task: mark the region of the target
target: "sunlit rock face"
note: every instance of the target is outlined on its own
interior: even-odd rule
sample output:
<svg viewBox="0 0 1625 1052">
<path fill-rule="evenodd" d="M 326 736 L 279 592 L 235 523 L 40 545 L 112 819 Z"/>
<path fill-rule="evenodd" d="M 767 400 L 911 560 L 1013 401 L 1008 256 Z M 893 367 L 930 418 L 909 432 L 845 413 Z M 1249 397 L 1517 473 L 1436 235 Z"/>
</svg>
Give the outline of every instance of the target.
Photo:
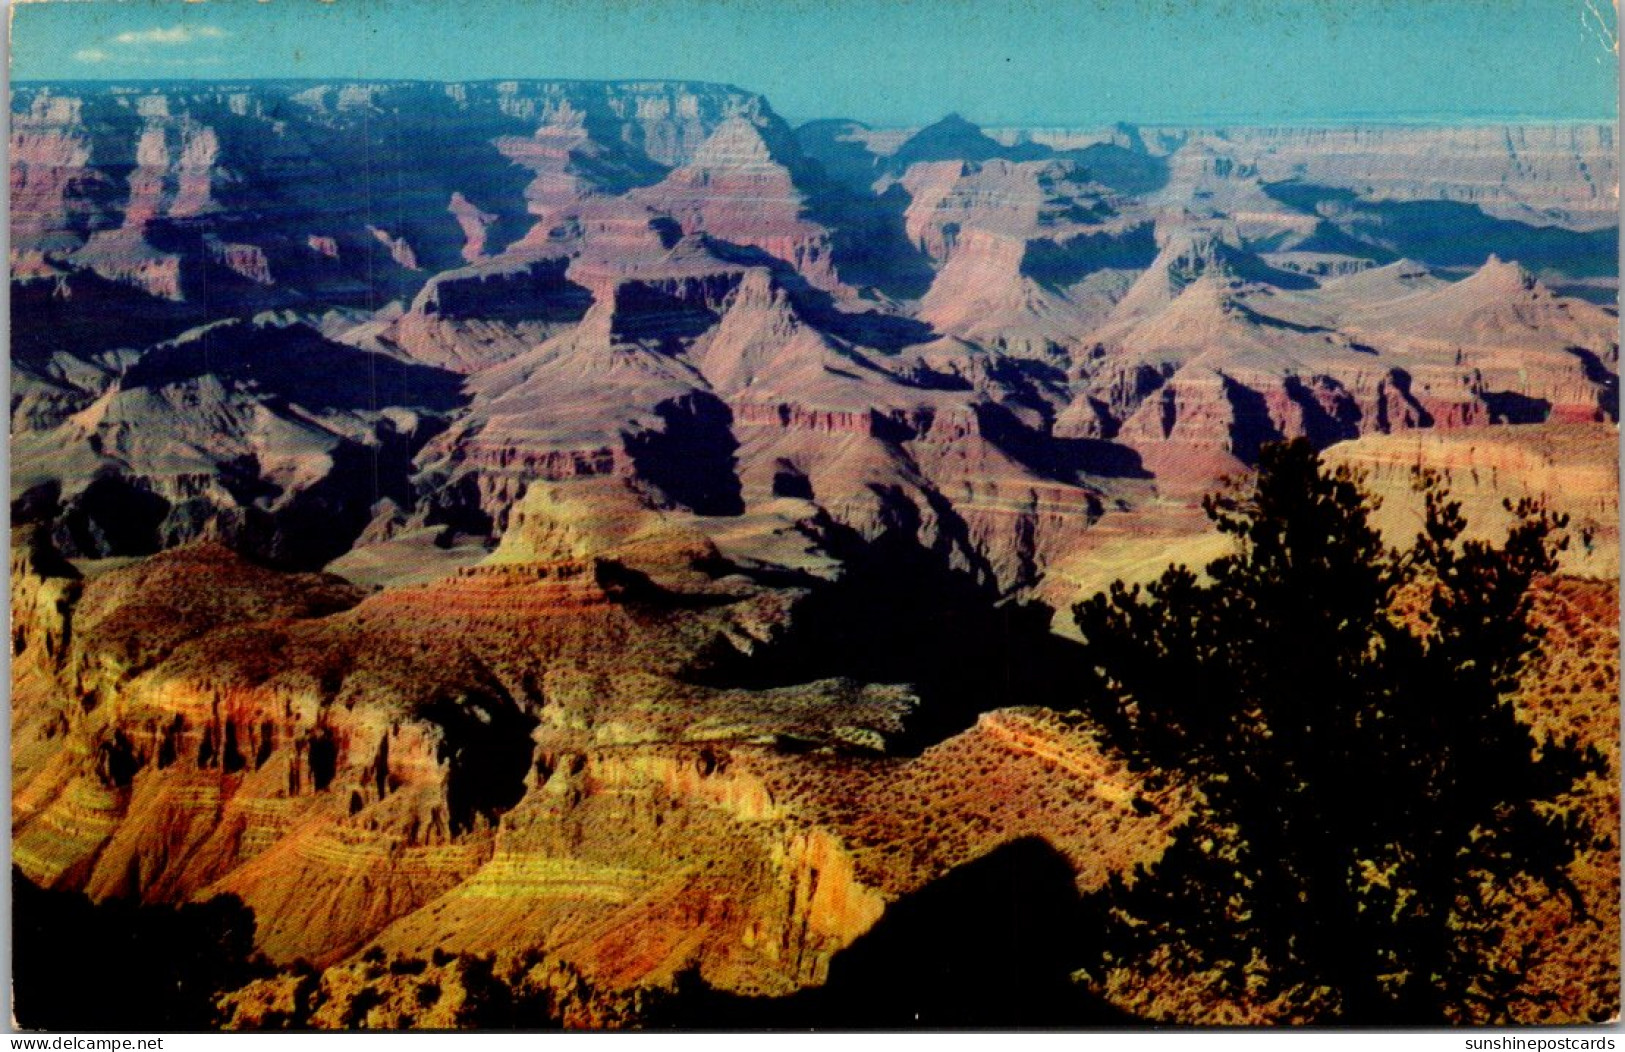
<svg viewBox="0 0 1625 1052">
<path fill-rule="evenodd" d="M 758 94 L 706 83 L 488 83 L 27 85 L 12 94 L 13 858 L 31 881 L 108 898 L 175 903 L 231 892 L 255 911 L 257 947 L 276 965 L 323 968 L 321 1025 L 343 1025 L 376 960 L 484 953 L 546 986 L 573 1025 L 639 1023 L 685 982 L 747 997 L 791 995 L 829 981 L 844 950 L 953 871 L 1038 839 L 1082 894 L 1159 856 L 1190 804 L 1177 780 L 1128 768 L 1073 707 L 1066 607 L 1104 585 L 1217 554 L 1197 501 L 1278 438 L 1305 437 L 1366 475 L 1399 542 L 1413 467 L 1439 469 L 1490 527 L 1504 498 L 1546 497 L 1585 529 L 1564 570 L 1596 580 L 1563 601 L 1595 603 L 1617 571 L 1617 313 L 1612 306 L 1613 141 L 1601 128 L 985 131 L 957 116 L 914 131 L 823 120 L 792 130 Z M 293 971 L 235 994 L 232 1019 L 249 1026 L 297 999 Z M 451 966 L 444 1006 L 414 1009 L 422 1026 L 457 1023 Z M 411 1007 L 403 971 L 373 992 Z"/>
</svg>

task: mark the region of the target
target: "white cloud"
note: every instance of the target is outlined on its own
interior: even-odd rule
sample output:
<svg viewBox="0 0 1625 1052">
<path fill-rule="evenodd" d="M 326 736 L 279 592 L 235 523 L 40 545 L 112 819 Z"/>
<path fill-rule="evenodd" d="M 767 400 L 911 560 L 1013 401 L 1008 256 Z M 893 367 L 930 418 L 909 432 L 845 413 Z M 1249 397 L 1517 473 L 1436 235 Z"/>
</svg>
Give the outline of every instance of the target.
<svg viewBox="0 0 1625 1052">
<path fill-rule="evenodd" d="M 113 62 L 125 64 L 172 66 L 205 65 L 219 63 L 219 58 L 210 56 L 191 58 L 162 58 L 152 53 L 152 47 L 165 48 L 202 41 L 222 40 L 232 35 L 225 30 L 211 25 L 190 26 L 177 25 L 139 30 L 128 30 L 102 40 L 99 45 L 83 48 L 73 54 L 78 62 L 91 64 Z"/>
<path fill-rule="evenodd" d="M 151 29 L 125 31 L 111 38 L 114 43 L 125 45 L 180 45 L 203 39 L 222 39 L 230 34 L 215 26 L 203 26 L 193 27 L 179 25 L 170 27 L 156 27 Z"/>
</svg>

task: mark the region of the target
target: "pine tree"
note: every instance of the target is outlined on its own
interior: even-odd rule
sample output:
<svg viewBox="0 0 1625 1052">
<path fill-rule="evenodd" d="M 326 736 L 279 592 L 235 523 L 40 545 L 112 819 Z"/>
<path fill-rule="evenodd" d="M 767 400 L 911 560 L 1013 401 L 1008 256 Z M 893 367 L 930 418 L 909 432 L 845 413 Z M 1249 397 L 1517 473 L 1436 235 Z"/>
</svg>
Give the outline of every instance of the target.
<svg viewBox="0 0 1625 1052">
<path fill-rule="evenodd" d="M 1107 953 L 1132 960 L 1164 946 L 1233 989 L 1287 995 L 1317 1020 L 1347 1023 L 1444 1023 L 1468 1008 L 1495 1015 L 1519 976 L 1500 953 L 1508 894 L 1575 894 L 1564 873 L 1589 831 L 1551 802 L 1601 759 L 1570 741 L 1537 745 L 1510 698 L 1542 634 L 1531 618 L 1530 584 L 1555 570 L 1565 521 L 1530 502 L 1509 506 L 1516 523 L 1499 546 L 1464 538 L 1465 522 L 1436 475 L 1418 472 L 1425 526 L 1409 551 L 1387 548 L 1370 518 L 1377 504 L 1348 469 L 1328 470 L 1307 442 L 1266 446 L 1253 484 L 1206 500 L 1207 514 L 1237 547 L 1198 575 L 1180 565 L 1144 588 L 1116 585 L 1073 609 L 1094 674 L 1089 706 L 1119 748 L 1140 766 L 1182 773 L 1199 792 L 1196 812 L 1160 863 L 1105 891 Z"/>
</svg>

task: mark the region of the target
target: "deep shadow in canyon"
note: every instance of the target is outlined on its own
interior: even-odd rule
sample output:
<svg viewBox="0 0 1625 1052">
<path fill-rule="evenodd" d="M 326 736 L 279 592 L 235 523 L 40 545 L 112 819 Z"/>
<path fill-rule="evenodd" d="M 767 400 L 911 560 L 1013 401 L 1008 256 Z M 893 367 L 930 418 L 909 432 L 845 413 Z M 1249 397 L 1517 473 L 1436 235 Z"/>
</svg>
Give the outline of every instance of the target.
<svg viewBox="0 0 1625 1052">
<path fill-rule="evenodd" d="M 676 995 L 649 1025 L 693 1029 L 916 1029 L 1127 1028 L 1141 1023 L 1084 990 L 1070 978 L 1089 935 L 1084 906 L 1069 865 L 1045 840 L 1027 837 L 1007 843 L 893 903 L 873 928 L 832 959 L 827 984 L 780 998 L 751 998 L 711 990 L 692 972 L 684 978 Z"/>
<path fill-rule="evenodd" d="M 714 686 L 762 690 L 839 676 L 863 683 L 908 683 L 920 699 L 901 732 L 886 743 L 888 754 L 912 755 L 973 725 L 981 713 L 1007 707 L 1041 705 L 1067 709 L 1075 704 L 1075 685 L 1082 681 L 1077 645 L 1050 632 L 1053 610 L 1038 601 L 1001 601 L 985 576 L 948 566 L 941 555 L 921 548 L 901 531 L 867 544 L 837 529 L 831 539 L 846 569 L 836 582 L 808 581 L 811 593 L 797 605 L 788 634 L 748 655 L 726 648 L 702 656 L 691 670 L 691 679 Z"/>
</svg>

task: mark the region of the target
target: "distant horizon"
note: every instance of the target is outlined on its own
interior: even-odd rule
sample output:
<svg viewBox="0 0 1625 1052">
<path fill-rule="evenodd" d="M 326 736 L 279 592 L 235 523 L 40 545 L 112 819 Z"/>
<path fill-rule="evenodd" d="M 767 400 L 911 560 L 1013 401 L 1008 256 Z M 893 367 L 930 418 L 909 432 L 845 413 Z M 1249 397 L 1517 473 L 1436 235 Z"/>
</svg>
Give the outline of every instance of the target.
<svg viewBox="0 0 1625 1052">
<path fill-rule="evenodd" d="M 23 3 L 12 6 L 11 71 L 14 84 L 272 81 L 677 81 L 725 84 L 762 95 L 793 125 L 824 118 L 852 119 L 876 128 L 922 127 L 953 111 L 990 128 L 1088 128 L 1127 122 L 1142 126 L 1259 126 L 1615 123 L 1618 111 L 1616 17 L 1606 0 L 1505 0 L 1489 6 L 1458 0 L 1354 0 L 1338 5 L 1271 0 L 1197 0 L 1174 6 L 1155 0 L 1057 0 L 1044 6 L 1010 0 L 826 0 L 616 0 L 469 0 L 452 9 L 428 0 L 336 0 L 288 14 L 287 6 L 170 0 L 83 0 L 75 3 Z"/>
<path fill-rule="evenodd" d="M 679 83 L 732 90 L 764 97 L 772 111 L 793 128 L 820 121 L 849 121 L 875 131 L 917 130 L 957 115 L 986 131 L 1090 131 L 1122 126 L 1144 129 L 1222 128 L 1410 127 L 1423 128 L 1519 125 L 1542 126 L 1615 126 L 1616 115 L 1563 117 L 1512 113 L 1354 113 L 1325 116 L 1309 114 L 1275 119 L 1220 114 L 1186 119 L 1153 118 L 1090 118 L 1071 121 L 1020 122 L 979 119 L 976 115 L 950 110 L 928 119 L 905 123 L 880 123 L 841 113 L 806 116 L 784 113 L 770 95 L 745 84 L 706 78 L 646 76 L 626 77 L 568 77 L 497 75 L 468 78 L 309 76 L 75 77 L 13 78 L 12 87 L 31 89 L 61 85 L 92 85 L 100 87 L 188 85 L 202 87 L 265 84 L 417 84 L 428 85 L 522 83 L 585 83 L 594 84 Z"/>
</svg>

